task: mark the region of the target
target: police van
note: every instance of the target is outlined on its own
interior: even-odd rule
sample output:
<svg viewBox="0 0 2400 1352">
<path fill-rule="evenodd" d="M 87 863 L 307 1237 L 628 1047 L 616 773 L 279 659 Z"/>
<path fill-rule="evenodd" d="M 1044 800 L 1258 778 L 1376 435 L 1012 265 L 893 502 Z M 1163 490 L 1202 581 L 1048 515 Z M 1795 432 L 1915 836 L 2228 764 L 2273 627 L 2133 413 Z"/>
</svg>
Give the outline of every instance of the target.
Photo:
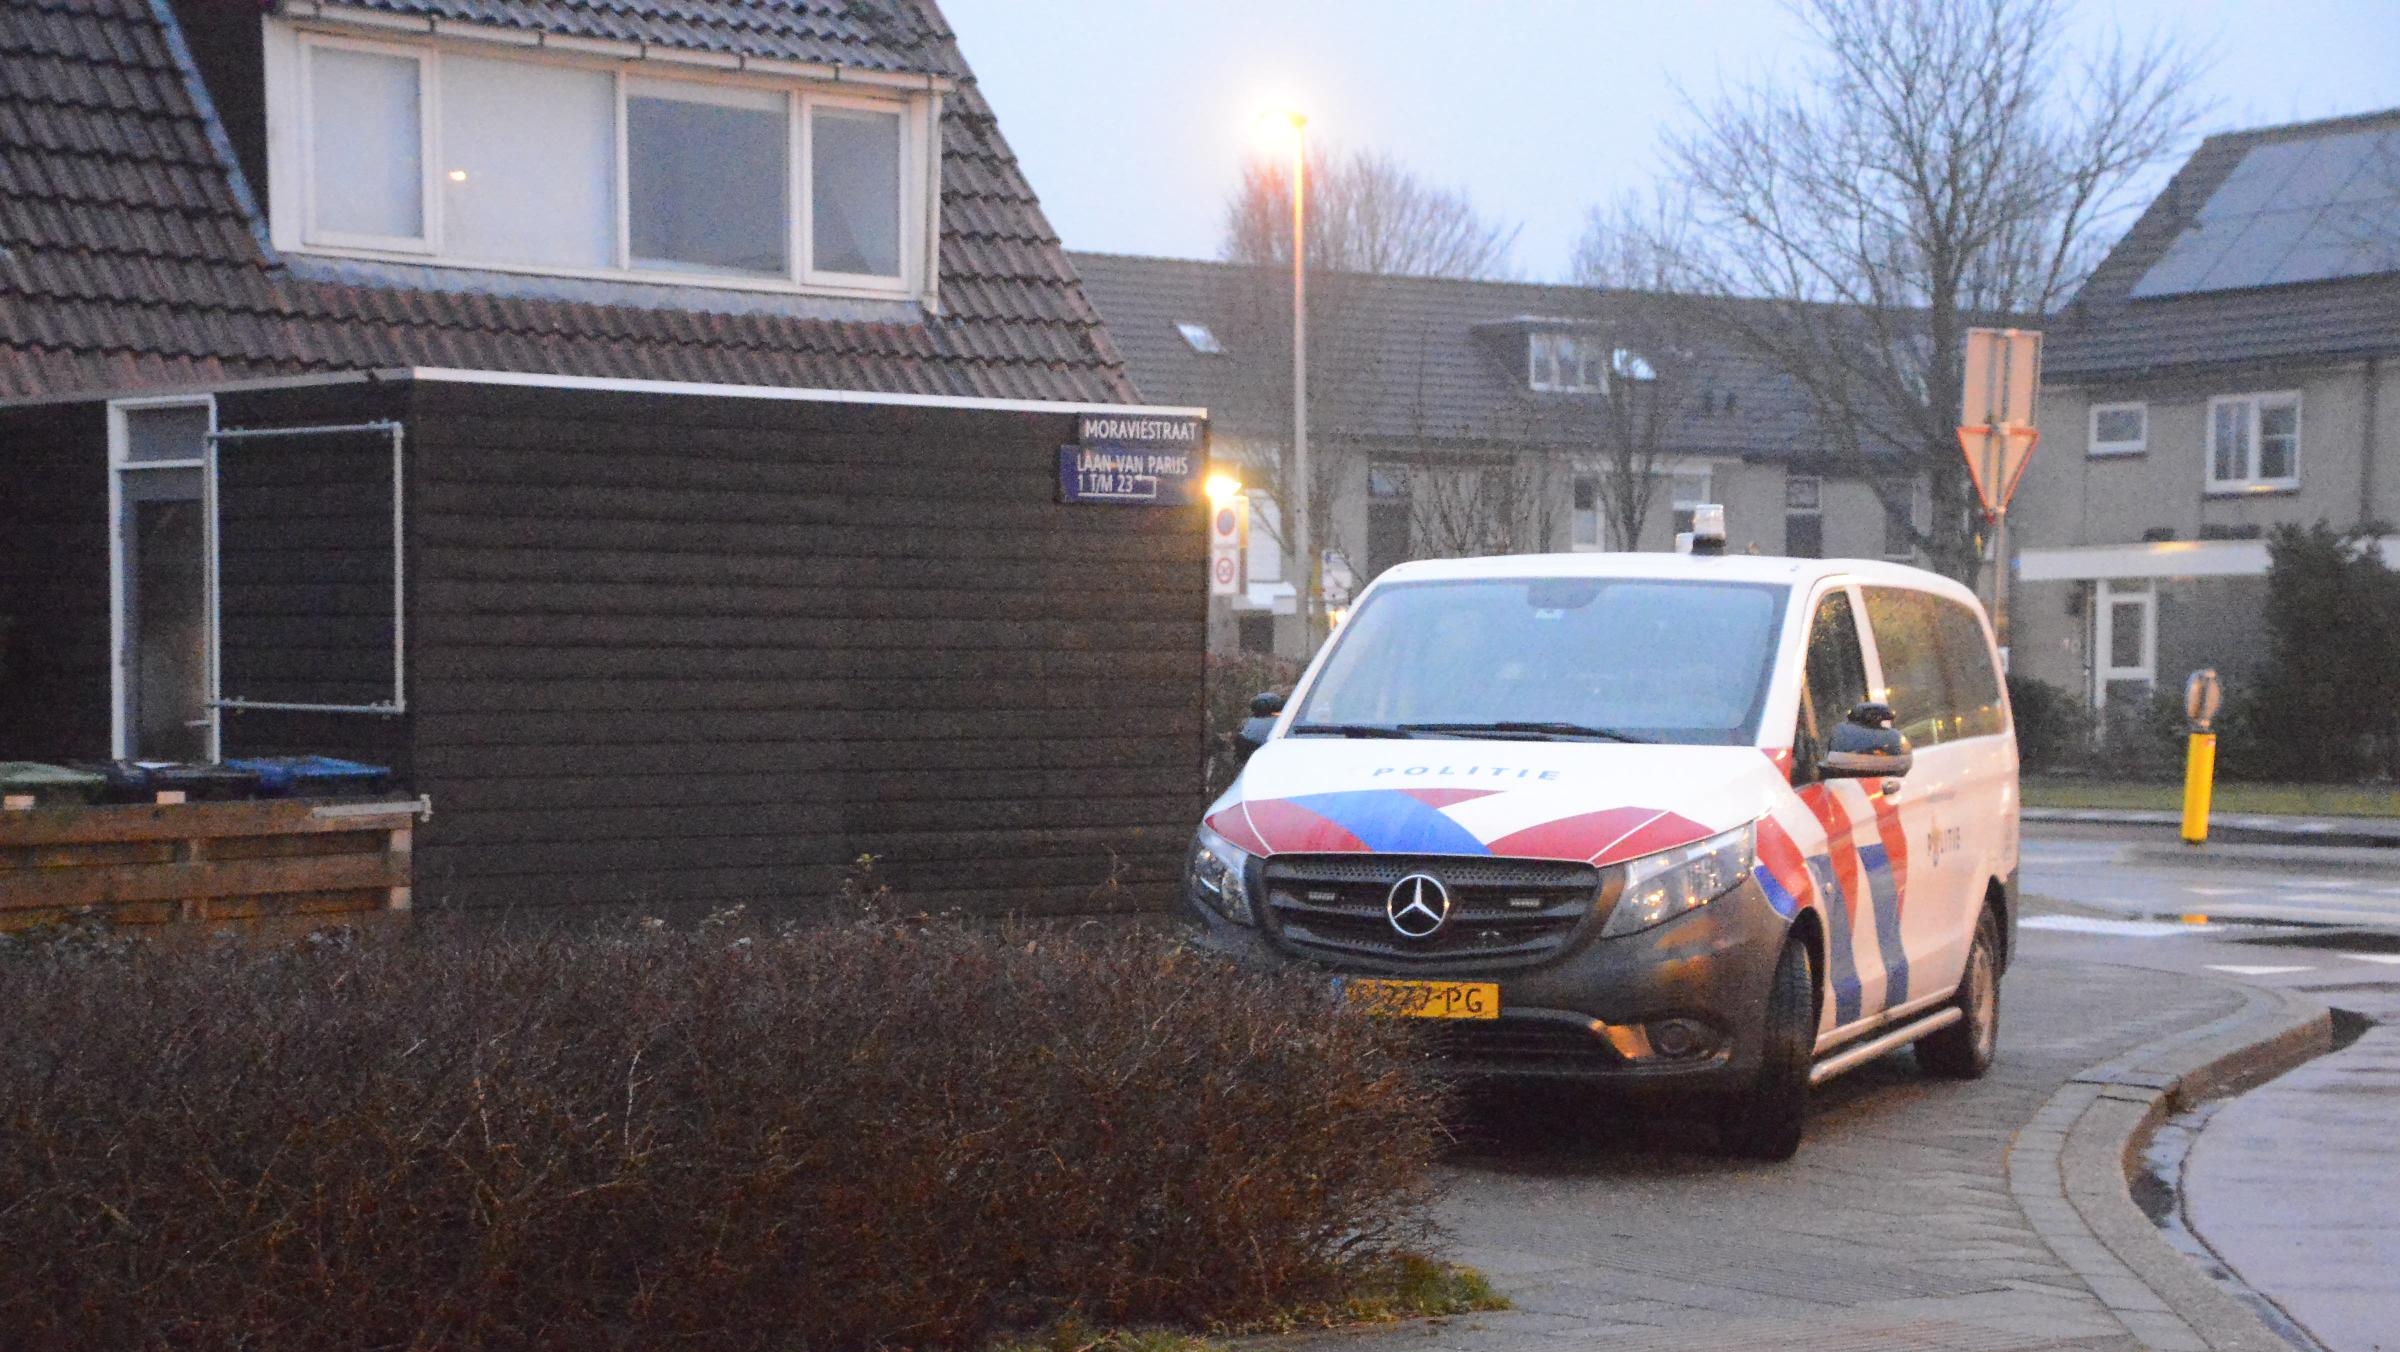
<svg viewBox="0 0 2400 1352">
<path fill-rule="evenodd" d="M 2018 765 L 2009 709 L 1990 627 L 1973 593 L 1948 579 L 1894 563 L 1726 556 L 1705 537 L 1694 553 L 1525 556 L 1400 564 L 1376 579 L 1285 702 L 1261 695 L 1247 739 L 1256 749 L 1198 831 L 1183 890 L 1201 942 L 1253 964 L 1312 966 L 1370 1013 L 1439 1020 L 1438 1045 L 1468 1073 L 1586 1078 L 1720 1103 L 1725 1148 L 1751 1158 L 1786 1159 L 1798 1148 L 1808 1087 L 1909 1043 L 1927 1073 L 1971 1080 L 1990 1066 L 2017 914 Z"/>
</svg>

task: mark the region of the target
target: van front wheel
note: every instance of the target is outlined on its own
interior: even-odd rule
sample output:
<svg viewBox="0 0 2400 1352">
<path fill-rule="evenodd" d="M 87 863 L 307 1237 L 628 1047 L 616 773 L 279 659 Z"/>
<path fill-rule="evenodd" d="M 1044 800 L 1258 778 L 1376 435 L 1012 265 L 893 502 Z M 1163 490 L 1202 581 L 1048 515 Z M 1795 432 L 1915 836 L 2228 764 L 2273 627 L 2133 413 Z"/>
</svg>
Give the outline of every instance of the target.
<svg viewBox="0 0 2400 1352">
<path fill-rule="evenodd" d="M 1917 1059 L 1927 1073 L 1942 1078 L 1965 1080 L 1980 1079 L 1994 1063 L 1999 1012 L 1998 923 L 1988 908 L 1980 919 L 1965 971 L 1951 1007 L 1959 1009 L 1963 1017 L 1915 1043 Z"/>
<path fill-rule="evenodd" d="M 1815 1034 L 1815 995 L 1811 958 L 1806 944 L 1796 936 L 1787 941 L 1777 963 L 1769 993 L 1762 1063 L 1753 1087 L 1737 1099 L 1719 1134 L 1726 1154 L 1769 1162 L 1792 1159 L 1801 1141 Z"/>
</svg>

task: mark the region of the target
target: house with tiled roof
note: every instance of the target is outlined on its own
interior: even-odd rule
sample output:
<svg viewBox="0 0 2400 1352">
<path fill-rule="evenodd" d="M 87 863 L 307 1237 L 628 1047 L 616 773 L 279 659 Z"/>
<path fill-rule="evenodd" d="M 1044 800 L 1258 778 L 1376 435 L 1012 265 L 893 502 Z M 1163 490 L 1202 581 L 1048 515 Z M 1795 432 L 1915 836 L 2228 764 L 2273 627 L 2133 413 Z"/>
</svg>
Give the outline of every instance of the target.
<svg viewBox="0 0 2400 1352">
<path fill-rule="evenodd" d="M 2012 609 L 2012 662 L 2017 672 L 2067 688 L 2102 710 L 2140 711 L 2158 687 L 2179 687 L 2191 671 L 2213 667 L 2237 681 L 2265 657 L 2267 533 L 2278 524 L 2317 524 L 2384 535 L 2385 558 L 2400 563 L 2400 336 L 2400 110 L 2209 136 L 2115 246 L 2053 327 L 2047 343 L 2038 448 L 2010 512 L 2019 584 Z"/>
<path fill-rule="evenodd" d="M 1200 409 L 1144 407 L 932 0 L 0 0 L 0 760 L 217 759 L 277 752 L 327 753 L 385 765 L 438 806 L 417 839 L 417 897 L 438 906 L 813 900 L 863 853 L 929 903 L 1054 910 L 1096 896 L 1163 899 L 1197 806 L 1205 542 L 1190 494 L 1206 456 Z M 1074 454 L 1132 408 L 1179 435 L 1190 454 L 1122 492 L 1077 493 Z"/>
<path fill-rule="evenodd" d="M 1435 278 L 1335 274 L 1311 277 L 1310 441 L 1324 480 L 1315 535 L 1332 605 L 1390 565 L 1413 558 L 1469 553 L 1672 548 L 1698 503 L 1724 503 L 1733 551 L 1817 557 L 1912 558 L 1911 531 L 1856 468 L 1876 457 L 1830 442 L 1798 385 L 1687 319 L 1665 320 L 1670 298 L 1586 287 Z M 1075 253 L 1071 256 L 1144 398 L 1210 407 L 1217 456 L 1253 483 L 1273 478 L 1292 431 L 1288 280 L 1278 271 L 1218 262 Z M 1299 655 L 1304 644 L 1277 492 L 1253 493 L 1246 588 L 1219 609 L 1212 645 Z M 1608 498 L 1638 476 L 1654 480 L 1645 513 L 1611 513 Z M 1629 399 L 1657 403 L 1655 432 L 1622 420 Z M 1922 490 L 1911 484 L 1892 495 L 1923 519 Z"/>
</svg>

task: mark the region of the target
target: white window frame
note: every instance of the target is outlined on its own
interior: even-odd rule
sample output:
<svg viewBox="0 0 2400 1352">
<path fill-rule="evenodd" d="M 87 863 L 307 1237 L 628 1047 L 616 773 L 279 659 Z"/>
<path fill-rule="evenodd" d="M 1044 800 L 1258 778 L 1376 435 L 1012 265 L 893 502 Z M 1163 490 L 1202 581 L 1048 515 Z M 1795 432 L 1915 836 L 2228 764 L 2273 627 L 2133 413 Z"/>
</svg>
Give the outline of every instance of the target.
<svg viewBox="0 0 2400 1352">
<path fill-rule="evenodd" d="M 2097 712 L 2106 708 L 2108 686 L 2115 681 L 2140 681 L 2155 691 L 2157 656 L 2157 596 L 2153 585 L 2145 581 L 2136 588 L 2102 579 L 2095 582 L 2092 709 Z M 2116 613 L 2120 606 L 2140 610 L 2140 662 L 2129 667 L 2114 664 Z"/>
<path fill-rule="evenodd" d="M 895 91 L 889 96 L 691 66 L 591 56 L 543 48 L 539 57 L 517 44 L 467 41 L 400 41 L 369 38 L 270 20 L 266 25 L 270 234 L 279 251 L 517 274 L 883 300 L 917 299 L 938 309 L 941 96 L 933 91 Z M 451 257 L 442 251 L 441 58 L 450 52 L 487 59 L 516 60 L 605 72 L 612 77 L 615 107 L 613 204 L 615 248 L 611 266 L 595 268 Z M 783 96 L 786 110 L 786 271 L 780 276 L 639 268 L 630 254 L 626 112 L 629 83 L 636 81 L 764 90 Z M 314 220 L 312 51 L 334 47 L 418 61 L 422 239 L 346 235 L 318 229 Z M 900 276 L 892 278 L 817 270 L 813 266 L 812 110 L 819 106 L 868 110 L 900 116 Z"/>
<path fill-rule="evenodd" d="M 2204 438 L 2204 458 L 2208 489 L 2211 493 L 2228 494 L 2287 490 L 2299 487 L 2304 436 L 2304 409 L 2300 390 L 2281 390 L 2222 395 L 2211 398 L 2207 404 Z M 2273 478 L 2260 477 L 2258 471 L 2262 451 L 2261 414 L 2266 407 L 2287 404 L 2292 408 L 2294 425 L 2290 475 Z M 2248 456 L 2242 476 L 2221 479 L 2217 473 L 2217 429 L 2219 408 L 2228 405 L 2247 405 Z"/>
<path fill-rule="evenodd" d="M 128 553 L 124 531 L 125 475 L 180 470 L 196 471 L 200 477 L 203 544 L 204 695 L 213 695 L 217 687 L 217 620 L 219 608 L 215 562 L 217 554 L 215 484 L 206 447 L 214 442 L 206 440 L 200 456 L 169 460 L 131 461 L 128 413 L 162 408 L 203 407 L 208 412 L 206 438 L 213 438 L 218 430 L 217 408 L 212 395 L 116 399 L 107 405 L 109 582 L 111 756 L 120 760 L 130 755 L 126 678 L 128 618 L 125 611 Z M 221 758 L 222 720 L 220 708 L 207 703 L 207 752 L 211 763 Z"/>
<path fill-rule="evenodd" d="M 332 36 L 313 36 L 301 45 L 299 108 L 314 109 L 316 53 L 323 50 L 347 51 L 413 61 L 417 68 L 420 235 L 412 237 L 359 234 L 327 230 L 318 226 L 313 117 L 300 117 L 294 124 L 300 147 L 296 167 L 304 185 L 301 196 L 306 241 L 331 249 L 402 253 L 415 256 L 440 254 L 438 198 L 439 126 L 433 111 L 439 98 L 438 69 L 428 49 Z"/>
<path fill-rule="evenodd" d="M 2121 401 L 2091 405 L 2087 417 L 2087 457 L 2098 458 L 2144 454 L 2146 450 L 2148 422 L 2147 404 L 2143 401 Z M 2142 421 L 2142 434 L 2132 441 L 2103 441 L 2100 437 L 2099 428 L 2102 415 L 2129 411 L 2138 413 Z"/>
<path fill-rule="evenodd" d="M 1533 391 L 1549 393 L 1604 393 L 1607 388 L 1608 353 L 1596 340 L 1587 335 L 1556 331 L 1536 331 L 1528 335 L 1528 385 Z M 1544 349 L 1549 353 L 1556 376 L 1545 375 Z"/>
<path fill-rule="evenodd" d="M 899 163 L 896 175 L 899 277 L 896 285 L 905 291 L 909 284 L 912 232 L 908 204 L 911 187 L 911 168 L 917 158 L 911 142 L 910 109 L 904 101 L 839 95 L 797 90 L 788 102 L 798 124 L 793 142 L 799 158 L 793 169 L 791 214 L 797 218 L 804 261 L 803 283 L 813 290 L 869 290 L 893 288 L 895 279 L 865 274 L 849 274 L 814 268 L 814 134 L 816 114 L 820 108 L 849 109 L 897 116 L 899 123 Z"/>
</svg>

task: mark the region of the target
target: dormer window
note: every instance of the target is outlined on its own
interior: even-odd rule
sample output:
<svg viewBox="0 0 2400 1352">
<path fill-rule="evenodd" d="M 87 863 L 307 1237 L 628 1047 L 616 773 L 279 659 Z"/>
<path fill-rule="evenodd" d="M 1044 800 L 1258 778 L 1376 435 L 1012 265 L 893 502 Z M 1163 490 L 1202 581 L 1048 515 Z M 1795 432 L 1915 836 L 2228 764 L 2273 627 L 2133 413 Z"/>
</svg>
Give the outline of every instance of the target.
<svg viewBox="0 0 2400 1352">
<path fill-rule="evenodd" d="M 295 252 L 572 276 L 891 298 L 930 294 L 937 193 L 928 161 L 936 102 L 927 91 L 831 88 L 734 72 L 682 71 L 665 61 L 587 58 L 543 48 L 539 56 L 496 45 L 371 40 L 268 25 L 270 204 L 277 247 Z"/>
<path fill-rule="evenodd" d="M 1604 392 L 1610 351 L 1595 337 L 1559 332 L 1535 332 L 1529 336 L 1529 385 L 1534 391 L 1556 393 L 1597 393 Z"/>
</svg>

